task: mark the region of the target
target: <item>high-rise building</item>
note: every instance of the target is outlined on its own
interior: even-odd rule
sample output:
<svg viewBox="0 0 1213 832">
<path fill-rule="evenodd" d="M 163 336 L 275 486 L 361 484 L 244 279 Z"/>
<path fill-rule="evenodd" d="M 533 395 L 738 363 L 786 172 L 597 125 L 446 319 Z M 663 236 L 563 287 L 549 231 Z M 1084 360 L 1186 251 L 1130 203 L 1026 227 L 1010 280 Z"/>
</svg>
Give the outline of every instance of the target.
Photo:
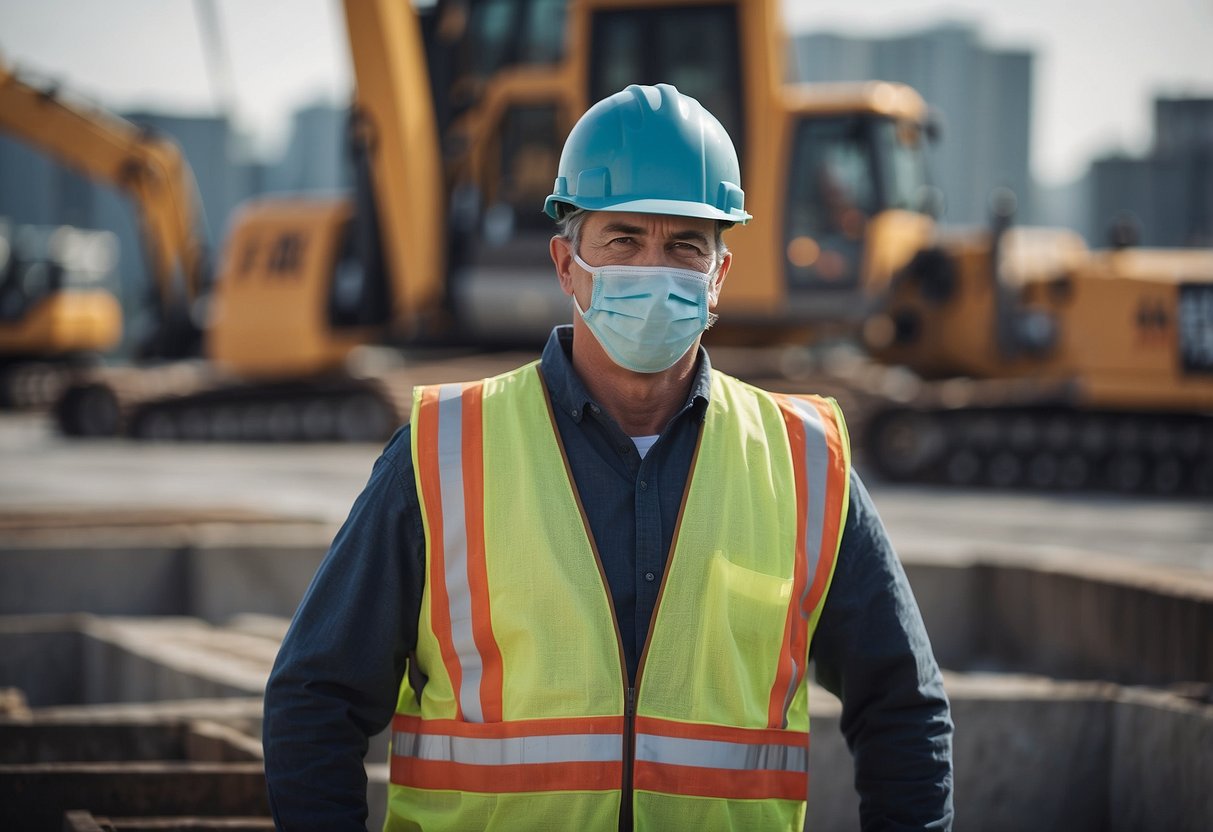
<svg viewBox="0 0 1213 832">
<path fill-rule="evenodd" d="M 903 82 L 915 88 L 938 114 L 943 126 L 942 139 L 929 152 L 933 178 L 945 194 L 945 223 L 986 223 L 989 197 L 995 187 L 1009 187 L 1018 195 L 1019 221 L 1031 221 L 1033 195 L 1029 167 L 1033 54 L 1028 51 L 990 49 L 981 43 L 975 27 L 953 22 L 910 34 L 876 38 L 856 37 L 831 33 L 802 34 L 793 40 L 797 80 L 813 82 L 880 80 Z"/>
<path fill-rule="evenodd" d="M 266 170 L 265 191 L 349 191 L 352 187 L 352 168 L 348 161 L 347 138 L 348 108 L 322 104 L 315 104 L 296 111 L 293 116 L 291 134 L 282 157 Z"/>
<path fill-rule="evenodd" d="M 1154 143 L 1149 153 L 1140 158 L 1112 154 L 1095 160 L 1091 167 L 1091 190 L 1090 225 L 1099 231 L 1119 222 L 1134 226 L 1139 244 L 1155 246 L 1213 246 L 1213 98 L 1157 98 L 1154 104 Z"/>
</svg>

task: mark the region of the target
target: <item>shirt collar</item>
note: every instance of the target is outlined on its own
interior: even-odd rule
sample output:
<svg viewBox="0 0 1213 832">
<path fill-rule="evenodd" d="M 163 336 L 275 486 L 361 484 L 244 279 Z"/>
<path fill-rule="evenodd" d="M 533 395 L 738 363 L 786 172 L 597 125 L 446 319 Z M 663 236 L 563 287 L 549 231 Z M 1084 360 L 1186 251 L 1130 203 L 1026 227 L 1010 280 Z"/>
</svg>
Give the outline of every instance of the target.
<svg viewBox="0 0 1213 832">
<path fill-rule="evenodd" d="M 574 369 L 571 360 L 573 325 L 562 325 L 554 328 L 544 348 L 540 363 L 542 374 L 552 399 L 553 407 L 562 410 L 579 423 L 587 407 L 597 406 Z M 710 360 L 706 350 L 700 345 L 695 374 L 686 406 L 695 412 L 701 421 L 710 400 L 711 376 Z"/>
</svg>

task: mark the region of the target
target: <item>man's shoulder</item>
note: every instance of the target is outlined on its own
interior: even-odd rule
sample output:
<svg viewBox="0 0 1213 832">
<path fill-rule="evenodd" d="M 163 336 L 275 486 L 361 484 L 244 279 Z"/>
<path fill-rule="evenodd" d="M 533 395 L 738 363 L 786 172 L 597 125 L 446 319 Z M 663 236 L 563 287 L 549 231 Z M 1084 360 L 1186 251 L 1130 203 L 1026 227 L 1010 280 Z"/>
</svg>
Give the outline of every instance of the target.
<svg viewBox="0 0 1213 832">
<path fill-rule="evenodd" d="M 777 400 L 799 400 L 809 402 L 832 402 L 836 404 L 836 400 L 831 396 L 807 390 L 773 390 L 763 385 L 743 380 L 712 367 L 711 374 L 714 387 L 731 391 L 735 394 L 754 395 L 771 398 Z"/>
</svg>

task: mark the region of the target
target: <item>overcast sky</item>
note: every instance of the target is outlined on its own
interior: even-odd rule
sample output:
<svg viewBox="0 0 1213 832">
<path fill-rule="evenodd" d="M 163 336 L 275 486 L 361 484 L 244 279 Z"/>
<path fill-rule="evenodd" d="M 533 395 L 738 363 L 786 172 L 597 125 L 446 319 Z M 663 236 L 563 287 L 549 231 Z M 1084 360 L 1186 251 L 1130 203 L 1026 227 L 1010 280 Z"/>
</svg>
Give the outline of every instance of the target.
<svg viewBox="0 0 1213 832">
<path fill-rule="evenodd" d="M 1150 139 L 1151 101 L 1155 94 L 1213 96 L 1213 0 L 841 0 L 783 0 L 787 30 L 882 35 L 918 29 L 943 21 L 971 21 L 989 46 L 1034 50 L 1035 64 L 1032 163 L 1035 175 L 1055 184 L 1081 175 L 1092 155 L 1110 150 L 1144 152 Z M 0 0 L 0 57 L 10 63 L 54 78 L 113 109 L 152 108 L 181 113 L 216 112 L 218 98 L 207 61 L 196 0 Z M 335 103 L 346 101 L 351 83 L 348 51 L 338 0 L 214 0 L 232 77 L 233 112 L 240 127 L 253 135 L 257 148 L 271 152 L 284 140 L 293 108 L 320 100 Z"/>
</svg>

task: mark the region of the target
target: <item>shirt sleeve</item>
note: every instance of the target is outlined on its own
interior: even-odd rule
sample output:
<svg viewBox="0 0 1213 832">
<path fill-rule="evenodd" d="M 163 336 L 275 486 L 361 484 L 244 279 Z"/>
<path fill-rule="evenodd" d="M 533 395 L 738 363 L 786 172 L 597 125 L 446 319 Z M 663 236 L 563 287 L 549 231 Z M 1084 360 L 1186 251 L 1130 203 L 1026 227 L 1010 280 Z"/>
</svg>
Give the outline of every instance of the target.
<svg viewBox="0 0 1213 832">
<path fill-rule="evenodd" d="M 384 729 L 392 717 L 407 656 L 415 647 L 424 571 L 424 540 L 412 466 L 408 426 L 398 431 L 375 464 L 370 479 L 335 538 L 303 598 L 283 642 L 266 688 L 263 733 L 266 777 L 272 811 L 278 830 L 365 830 L 367 814 L 364 760 L 369 737 Z"/>
<path fill-rule="evenodd" d="M 849 509 L 834 576 L 811 648 L 818 682 L 842 700 L 841 728 L 855 761 L 855 785 L 860 797 L 860 823 L 863 830 L 952 829 L 952 721 L 941 675 L 909 583 L 869 495 L 858 476 L 852 470 Z"/>
</svg>

